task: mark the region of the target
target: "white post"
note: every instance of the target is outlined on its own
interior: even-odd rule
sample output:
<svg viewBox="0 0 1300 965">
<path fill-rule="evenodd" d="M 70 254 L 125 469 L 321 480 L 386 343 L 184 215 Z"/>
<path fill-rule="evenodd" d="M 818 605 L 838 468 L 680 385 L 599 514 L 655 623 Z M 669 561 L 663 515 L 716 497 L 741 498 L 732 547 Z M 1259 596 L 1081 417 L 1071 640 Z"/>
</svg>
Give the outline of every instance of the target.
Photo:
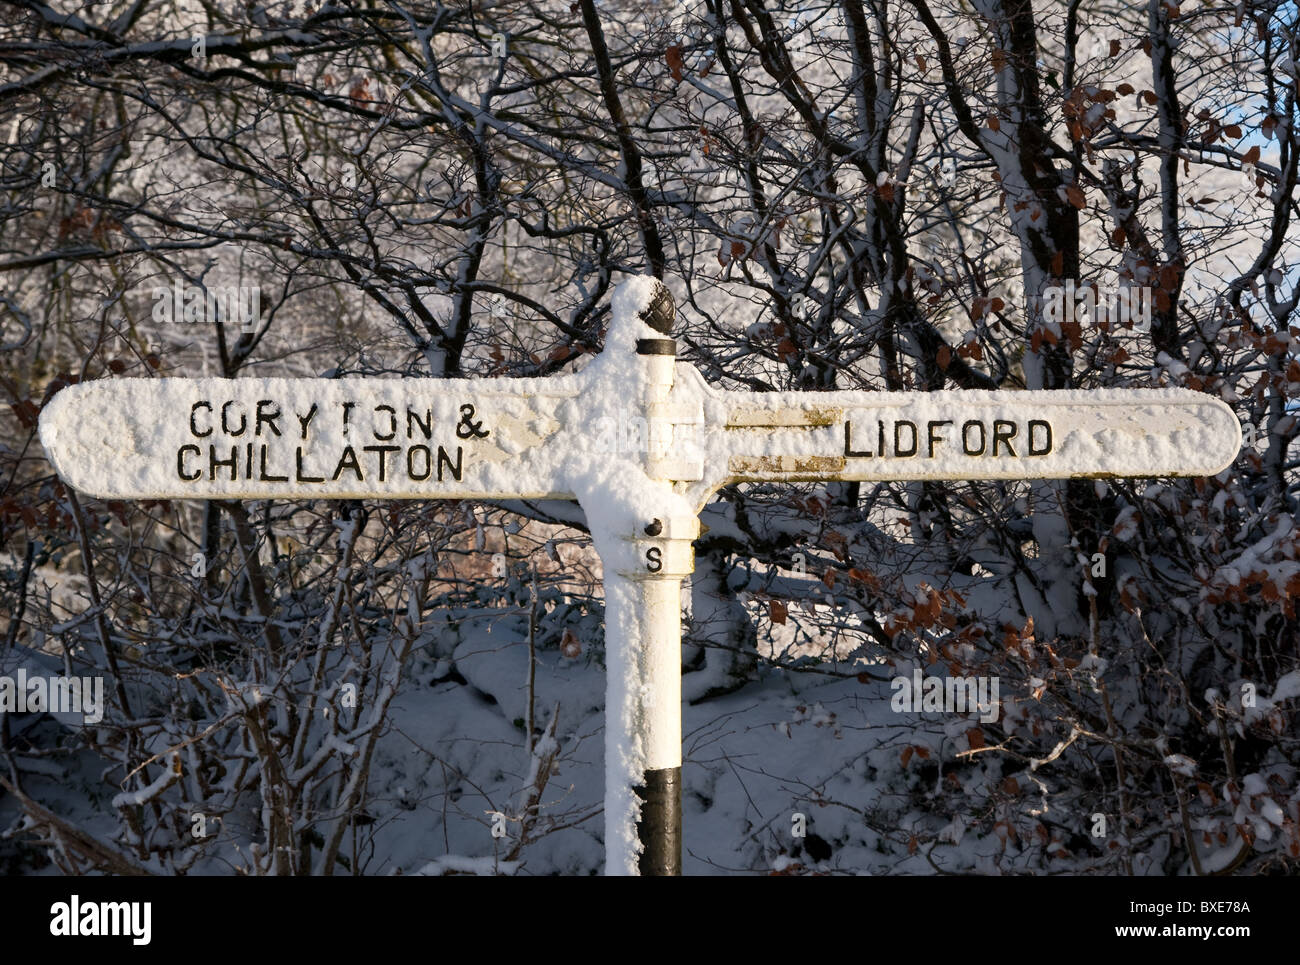
<svg viewBox="0 0 1300 965">
<path fill-rule="evenodd" d="M 639 872 L 646 876 L 680 876 L 681 870 L 681 586 L 693 566 L 693 541 L 700 529 L 696 517 L 667 514 L 646 521 L 640 533 L 629 534 L 636 546 L 635 565 L 620 572 L 617 592 L 607 595 L 607 604 L 629 606 L 634 623 L 639 686 L 632 722 L 644 753 L 644 774 L 636 792 L 642 804 L 637 834 L 641 845 Z M 663 491 L 665 507 L 673 505 L 673 426 L 669 402 L 676 362 L 676 342 L 667 337 L 638 340 L 636 350 L 646 367 L 645 413 L 647 434 L 645 470 L 653 488 Z M 651 327 L 668 337 L 671 332 L 674 309 L 668 290 L 661 286 L 642 316 Z"/>
</svg>

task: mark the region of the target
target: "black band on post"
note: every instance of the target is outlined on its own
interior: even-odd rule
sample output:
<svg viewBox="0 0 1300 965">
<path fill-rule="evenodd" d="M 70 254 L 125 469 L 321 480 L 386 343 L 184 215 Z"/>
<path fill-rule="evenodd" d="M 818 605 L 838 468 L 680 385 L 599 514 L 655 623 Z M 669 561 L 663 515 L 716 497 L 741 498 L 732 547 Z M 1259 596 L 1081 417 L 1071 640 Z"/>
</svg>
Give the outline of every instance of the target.
<svg viewBox="0 0 1300 965">
<path fill-rule="evenodd" d="M 636 354 L 643 355 L 657 355 L 676 356 L 676 343 L 674 339 L 656 339 L 638 339 L 636 343 Z"/>
<path fill-rule="evenodd" d="M 681 767 L 646 770 L 644 786 L 634 788 L 642 803 L 641 816 L 637 826 L 639 839 L 643 847 L 638 864 L 641 876 L 681 876 Z"/>
</svg>

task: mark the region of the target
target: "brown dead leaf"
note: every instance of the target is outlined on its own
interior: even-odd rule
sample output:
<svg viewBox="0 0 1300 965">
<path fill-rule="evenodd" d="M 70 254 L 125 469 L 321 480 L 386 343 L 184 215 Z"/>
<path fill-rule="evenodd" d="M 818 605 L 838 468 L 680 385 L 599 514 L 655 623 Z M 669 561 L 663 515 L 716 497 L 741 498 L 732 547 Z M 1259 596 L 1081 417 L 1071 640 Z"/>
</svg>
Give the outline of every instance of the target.
<svg viewBox="0 0 1300 965">
<path fill-rule="evenodd" d="M 666 50 L 666 61 L 669 68 L 672 79 L 676 82 L 680 82 L 683 77 L 683 60 L 681 47 L 678 45 L 671 45 Z"/>
</svg>

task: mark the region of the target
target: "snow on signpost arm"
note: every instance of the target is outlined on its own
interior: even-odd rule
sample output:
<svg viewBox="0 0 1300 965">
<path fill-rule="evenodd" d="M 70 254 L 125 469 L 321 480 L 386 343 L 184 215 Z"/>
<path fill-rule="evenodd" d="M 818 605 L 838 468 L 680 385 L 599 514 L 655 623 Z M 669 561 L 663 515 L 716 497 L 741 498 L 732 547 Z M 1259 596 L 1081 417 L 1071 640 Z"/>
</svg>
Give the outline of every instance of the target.
<svg viewBox="0 0 1300 965">
<path fill-rule="evenodd" d="M 581 390 L 572 377 L 540 380 L 492 380 L 262 379 L 110 379 L 83 383 L 61 390 L 40 415 L 41 440 L 60 476 L 80 490 L 102 498 L 262 499 L 277 498 L 574 498 L 559 472 L 556 446 L 546 446 L 562 429 L 555 410 Z"/>
<path fill-rule="evenodd" d="M 1241 445 L 1241 429 L 1230 407 L 1213 397 L 1186 389 L 1137 389 L 1133 390 L 993 392 L 964 390 L 926 393 L 715 393 L 706 412 L 701 448 L 711 456 L 706 477 L 709 487 L 734 482 L 821 480 L 950 480 L 1102 477 L 1213 476 L 1231 464 Z"/>
</svg>

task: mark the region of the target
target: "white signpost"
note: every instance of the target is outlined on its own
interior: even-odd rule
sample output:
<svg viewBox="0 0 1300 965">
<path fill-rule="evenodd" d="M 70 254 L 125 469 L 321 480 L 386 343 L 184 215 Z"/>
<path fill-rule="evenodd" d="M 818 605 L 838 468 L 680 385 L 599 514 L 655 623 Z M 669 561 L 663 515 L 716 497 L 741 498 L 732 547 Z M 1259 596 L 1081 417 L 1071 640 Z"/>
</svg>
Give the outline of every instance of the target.
<svg viewBox="0 0 1300 965">
<path fill-rule="evenodd" d="M 882 393 L 759 393 L 714 390 L 691 365 L 675 363 L 672 297 L 660 283 L 641 277 L 619 287 L 603 352 L 575 375 L 520 380 L 107 379 L 66 387 L 40 413 L 40 439 L 59 474 L 73 487 L 101 498 L 281 499 L 322 498 L 447 499 L 574 498 L 583 506 L 604 570 L 607 640 L 606 873 L 680 874 L 680 616 L 682 579 L 691 573 L 698 512 L 721 485 L 756 481 L 976 479 L 1214 475 L 1231 464 L 1241 445 L 1240 425 L 1224 402 L 1190 390 Z"/>
</svg>

